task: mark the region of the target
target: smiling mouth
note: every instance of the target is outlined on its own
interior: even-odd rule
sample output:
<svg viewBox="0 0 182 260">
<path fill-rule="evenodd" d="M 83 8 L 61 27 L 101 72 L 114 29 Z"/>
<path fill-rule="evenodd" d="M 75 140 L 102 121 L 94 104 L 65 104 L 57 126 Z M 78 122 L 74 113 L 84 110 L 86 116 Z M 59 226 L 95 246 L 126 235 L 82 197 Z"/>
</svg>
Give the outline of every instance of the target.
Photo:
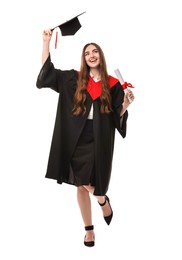
<svg viewBox="0 0 182 260">
<path fill-rule="evenodd" d="M 98 60 L 90 60 L 91 63 L 93 63 L 97 61 Z"/>
</svg>

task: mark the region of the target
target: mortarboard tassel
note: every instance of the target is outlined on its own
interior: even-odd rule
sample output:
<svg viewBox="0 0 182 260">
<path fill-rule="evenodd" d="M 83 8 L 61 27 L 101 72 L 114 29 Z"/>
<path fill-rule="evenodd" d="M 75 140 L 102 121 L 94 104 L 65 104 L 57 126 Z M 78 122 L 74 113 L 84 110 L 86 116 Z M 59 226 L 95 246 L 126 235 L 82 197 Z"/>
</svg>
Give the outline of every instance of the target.
<svg viewBox="0 0 182 260">
<path fill-rule="evenodd" d="M 58 31 L 56 31 L 55 46 L 55 50 L 57 47 L 58 35 Z"/>
</svg>

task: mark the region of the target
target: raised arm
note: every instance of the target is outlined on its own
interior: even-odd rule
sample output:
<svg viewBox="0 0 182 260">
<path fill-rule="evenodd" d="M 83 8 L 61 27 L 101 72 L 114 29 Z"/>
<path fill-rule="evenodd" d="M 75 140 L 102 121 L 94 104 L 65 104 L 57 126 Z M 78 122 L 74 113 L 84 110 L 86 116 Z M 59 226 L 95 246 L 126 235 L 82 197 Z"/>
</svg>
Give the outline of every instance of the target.
<svg viewBox="0 0 182 260">
<path fill-rule="evenodd" d="M 42 65 L 44 64 L 48 57 L 50 52 L 50 43 L 52 36 L 52 32 L 49 28 L 48 30 L 44 30 L 43 33 L 43 42 L 42 57 Z"/>
</svg>

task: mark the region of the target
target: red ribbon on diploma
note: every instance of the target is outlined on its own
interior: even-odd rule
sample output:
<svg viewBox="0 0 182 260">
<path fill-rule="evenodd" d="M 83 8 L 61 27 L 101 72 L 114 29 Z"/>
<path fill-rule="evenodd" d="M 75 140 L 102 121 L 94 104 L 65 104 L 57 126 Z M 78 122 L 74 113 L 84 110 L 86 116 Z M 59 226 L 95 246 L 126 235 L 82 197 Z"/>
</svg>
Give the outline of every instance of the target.
<svg viewBox="0 0 182 260">
<path fill-rule="evenodd" d="M 124 82 L 122 85 L 123 90 L 129 88 L 127 87 L 131 88 L 134 88 L 131 83 Z"/>
</svg>

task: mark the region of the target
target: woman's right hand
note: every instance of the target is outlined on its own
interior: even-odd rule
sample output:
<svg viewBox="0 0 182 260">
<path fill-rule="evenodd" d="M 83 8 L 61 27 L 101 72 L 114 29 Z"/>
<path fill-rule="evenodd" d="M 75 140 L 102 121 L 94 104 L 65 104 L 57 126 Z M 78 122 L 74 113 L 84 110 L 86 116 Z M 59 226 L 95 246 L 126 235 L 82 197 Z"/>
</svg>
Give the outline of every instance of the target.
<svg viewBox="0 0 182 260">
<path fill-rule="evenodd" d="M 43 41 L 46 42 L 50 42 L 50 41 L 52 37 L 52 33 L 51 29 L 46 29 L 48 30 L 44 30 L 43 33 Z"/>
<path fill-rule="evenodd" d="M 42 65 L 44 64 L 48 57 L 50 52 L 50 41 L 52 37 L 52 33 L 51 29 L 47 29 L 49 30 L 44 30 L 43 33 L 42 38 L 43 36 L 43 44 L 42 59 Z"/>
</svg>

